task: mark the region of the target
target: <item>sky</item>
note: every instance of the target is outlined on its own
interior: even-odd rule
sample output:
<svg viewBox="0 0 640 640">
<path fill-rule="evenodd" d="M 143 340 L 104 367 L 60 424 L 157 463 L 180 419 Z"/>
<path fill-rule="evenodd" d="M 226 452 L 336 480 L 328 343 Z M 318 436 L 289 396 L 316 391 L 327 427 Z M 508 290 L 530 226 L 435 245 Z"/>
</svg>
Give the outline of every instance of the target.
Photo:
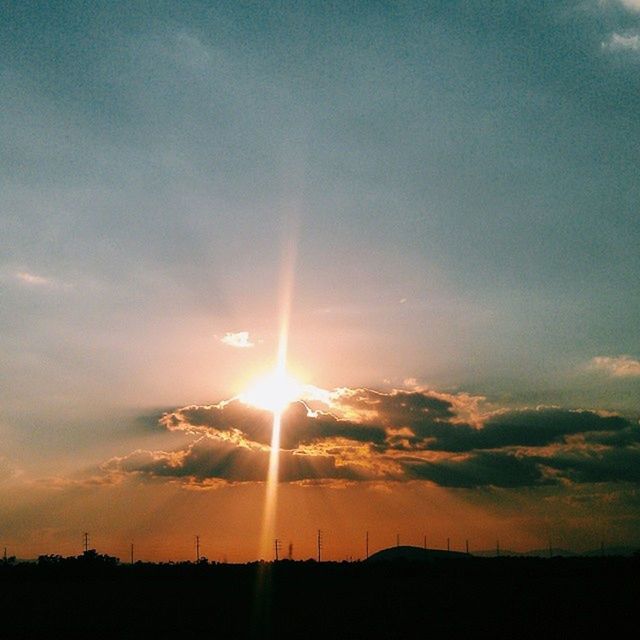
<svg viewBox="0 0 640 640">
<path fill-rule="evenodd" d="M 275 531 L 299 558 L 314 555 L 316 529 L 323 529 L 328 558 L 362 557 L 365 530 L 376 549 L 402 541 L 437 547 L 470 539 L 472 548 L 544 548 L 549 545 L 580 549 L 619 544 L 640 546 L 640 215 L 640 4 L 639 0 L 407 2 L 32 2 L 0 2 L 0 514 L 0 542 L 21 557 L 80 551 L 85 530 L 99 550 L 124 556 L 132 539 L 147 559 L 191 558 L 195 533 L 209 558 L 242 561 L 256 557 L 263 518 L 272 413 L 238 399 L 254 379 L 275 367 L 284 317 L 288 328 L 287 370 L 304 385 L 282 417 L 282 451 Z"/>
</svg>

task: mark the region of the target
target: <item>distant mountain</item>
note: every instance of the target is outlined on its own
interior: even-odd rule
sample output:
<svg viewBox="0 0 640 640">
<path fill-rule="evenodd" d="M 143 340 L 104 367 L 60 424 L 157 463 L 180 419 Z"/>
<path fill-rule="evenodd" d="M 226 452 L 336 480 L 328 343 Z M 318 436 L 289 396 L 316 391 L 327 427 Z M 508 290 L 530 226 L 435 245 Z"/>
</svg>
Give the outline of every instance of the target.
<svg viewBox="0 0 640 640">
<path fill-rule="evenodd" d="M 526 551 L 516 551 L 505 549 L 500 549 L 500 557 L 534 557 L 549 558 L 549 548 L 546 549 L 538 549 Z M 577 552 L 565 549 L 557 548 L 552 548 L 552 557 L 598 557 L 603 555 L 603 552 L 601 548 L 591 550 L 583 552 Z M 605 547 L 604 552 L 605 556 L 631 556 L 640 552 L 639 547 L 621 546 L 616 547 Z M 472 551 L 471 555 L 479 557 L 496 557 L 496 549 Z"/>
<path fill-rule="evenodd" d="M 537 549 L 526 551 L 515 551 L 507 549 L 500 549 L 500 557 L 539 557 L 544 558 L 549 557 L 549 548 L 544 549 Z M 571 557 L 579 555 L 575 552 L 564 549 L 558 549 L 552 548 L 552 557 Z M 482 557 L 494 557 L 497 555 L 495 549 L 489 550 L 473 551 L 471 555 Z"/>
<path fill-rule="evenodd" d="M 632 556 L 640 553 L 640 547 L 636 546 L 618 546 L 614 547 L 604 547 L 604 556 Z M 603 550 L 600 548 L 584 552 L 581 555 L 589 557 L 595 557 L 603 555 Z"/>
</svg>

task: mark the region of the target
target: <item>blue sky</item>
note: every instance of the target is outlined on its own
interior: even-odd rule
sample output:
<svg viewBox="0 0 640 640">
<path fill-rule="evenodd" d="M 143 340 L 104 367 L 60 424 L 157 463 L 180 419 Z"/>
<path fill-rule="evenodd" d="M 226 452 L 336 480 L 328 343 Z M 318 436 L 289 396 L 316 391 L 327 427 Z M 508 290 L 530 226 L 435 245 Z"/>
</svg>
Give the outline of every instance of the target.
<svg viewBox="0 0 640 640">
<path fill-rule="evenodd" d="M 192 403 L 211 403 L 232 396 L 275 359 L 283 262 L 289 247 L 294 253 L 289 365 L 308 382 L 321 387 L 420 387 L 486 397 L 495 407 L 557 406 L 615 411 L 637 421 L 639 381 L 640 173 L 640 4 L 636 1 L 504 2 L 301 2 L 289 5 L 260 2 L 2 2 L 0 84 L 0 425 L 10 466 L 35 472 L 88 465 L 120 452 L 139 416 Z M 250 346 L 235 348 L 223 337 L 247 331 Z"/>
</svg>

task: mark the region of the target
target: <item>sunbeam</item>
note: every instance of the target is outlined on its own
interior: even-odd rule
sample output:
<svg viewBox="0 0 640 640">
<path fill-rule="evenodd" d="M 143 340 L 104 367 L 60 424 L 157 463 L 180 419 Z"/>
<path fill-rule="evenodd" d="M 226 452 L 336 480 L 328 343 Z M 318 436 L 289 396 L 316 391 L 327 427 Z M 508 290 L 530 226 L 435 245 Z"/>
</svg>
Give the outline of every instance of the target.
<svg viewBox="0 0 640 640">
<path fill-rule="evenodd" d="M 273 412 L 272 433 L 267 477 L 263 520 L 259 554 L 259 558 L 267 558 L 275 531 L 276 522 L 277 500 L 282 414 L 290 402 L 298 397 L 301 387 L 287 372 L 287 359 L 291 302 L 293 286 L 293 274 L 295 262 L 295 244 L 292 240 L 286 248 L 283 264 L 283 273 L 280 297 L 280 325 L 277 358 L 275 371 L 247 392 L 247 402 L 256 404 Z"/>
</svg>

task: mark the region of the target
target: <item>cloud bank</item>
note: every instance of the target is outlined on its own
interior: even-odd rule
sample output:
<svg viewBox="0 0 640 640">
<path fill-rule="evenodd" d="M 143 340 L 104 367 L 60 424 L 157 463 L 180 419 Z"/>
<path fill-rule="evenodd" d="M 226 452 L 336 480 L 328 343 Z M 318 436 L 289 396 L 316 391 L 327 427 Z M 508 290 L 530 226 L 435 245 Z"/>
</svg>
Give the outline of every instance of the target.
<svg viewBox="0 0 640 640">
<path fill-rule="evenodd" d="M 595 411 L 542 407 L 516 410 L 504 409 L 481 414 L 478 399 L 464 394 L 445 394 L 427 390 L 381 392 L 369 389 L 342 389 L 330 392 L 312 408 L 303 401 L 292 403 L 282 416 L 281 482 L 346 481 L 424 481 L 448 488 L 500 487 L 509 488 L 608 482 L 640 482 L 640 427 L 620 415 L 603 415 Z M 217 482 L 261 482 L 266 479 L 273 414 L 235 399 L 214 405 L 191 405 L 162 415 L 157 428 L 192 435 L 191 444 L 175 451 L 138 451 L 106 462 L 107 471 L 147 478 L 166 479 L 203 486 Z"/>
</svg>

